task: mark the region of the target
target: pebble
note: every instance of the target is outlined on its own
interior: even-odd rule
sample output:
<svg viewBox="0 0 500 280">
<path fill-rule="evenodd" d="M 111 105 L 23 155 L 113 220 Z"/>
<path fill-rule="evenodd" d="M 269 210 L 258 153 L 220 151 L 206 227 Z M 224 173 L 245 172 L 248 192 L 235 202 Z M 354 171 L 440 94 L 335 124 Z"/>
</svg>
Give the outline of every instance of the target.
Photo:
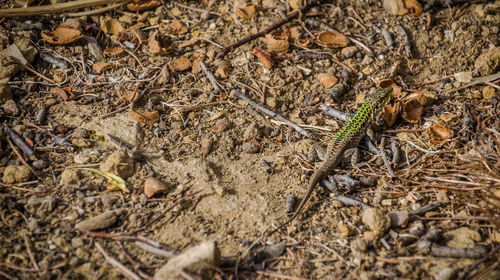
<svg viewBox="0 0 500 280">
<path fill-rule="evenodd" d="M 147 178 L 144 184 L 144 194 L 149 198 L 153 197 L 155 194 L 168 192 L 169 191 L 169 187 L 163 182 L 153 177 L 148 177 L 150 178 Z"/>
<path fill-rule="evenodd" d="M 17 116 L 19 113 L 19 109 L 15 101 L 11 99 L 7 100 L 6 100 L 4 104 L 2 106 L 6 113 L 12 116 Z"/>
<path fill-rule="evenodd" d="M 409 220 L 410 216 L 409 217 L 409 213 L 410 212 L 402 210 L 404 211 L 394 211 L 389 213 L 390 222 L 392 227 L 405 227 L 407 224 Z"/>
<path fill-rule="evenodd" d="M 200 141 L 201 150 L 203 155 L 207 155 L 211 150 L 213 143 L 214 142 L 209 139 L 205 138 Z"/>
<path fill-rule="evenodd" d="M 364 239 L 360 238 L 356 238 L 358 239 L 353 240 L 350 245 L 352 250 L 356 252 L 365 252 L 367 249 L 367 243 Z"/>
<path fill-rule="evenodd" d="M 247 141 L 252 139 L 256 139 L 260 137 L 261 135 L 257 125 L 256 124 L 252 122 L 250 125 L 248 125 L 243 134 L 244 141 Z"/>
<path fill-rule="evenodd" d="M 253 154 L 259 152 L 260 149 L 258 145 L 257 145 L 252 142 L 247 142 L 243 144 L 242 147 L 243 152 L 249 154 Z"/>
<path fill-rule="evenodd" d="M 188 249 L 176 256 L 172 258 L 161 268 L 155 273 L 154 280 L 184 279 L 182 275 L 178 272 L 181 270 L 195 279 L 213 279 L 214 271 L 214 267 L 219 267 L 221 259 L 220 252 L 215 242 L 216 241 L 207 241 Z"/>
<path fill-rule="evenodd" d="M 351 235 L 353 234 L 353 232 L 351 228 L 345 224 L 343 223 L 339 223 L 338 226 L 340 232 L 342 237 L 346 238 Z"/>
<path fill-rule="evenodd" d="M 112 154 L 106 161 L 99 166 L 104 171 L 111 172 L 119 176 L 124 179 L 128 178 L 134 174 L 134 162 L 132 158 L 128 154 L 128 152 L 122 149 L 119 149 Z"/>
<path fill-rule="evenodd" d="M 29 168 L 23 165 L 8 165 L 4 170 L 3 179 L 2 179 L 4 183 L 9 184 L 19 183 L 28 181 L 31 177 L 31 172 Z"/>
<path fill-rule="evenodd" d="M 476 242 L 481 241 L 481 235 L 477 232 L 466 227 L 462 227 L 457 229 L 448 231 L 443 234 L 444 238 L 448 240 L 446 246 L 453 248 L 474 248 Z"/>
<path fill-rule="evenodd" d="M 59 184 L 62 186 L 67 186 L 78 185 L 82 177 L 80 171 L 76 169 L 66 169 L 61 173 L 60 178 Z"/>
<path fill-rule="evenodd" d="M 41 160 L 37 160 L 32 163 L 33 167 L 40 170 L 45 168 L 49 166 L 49 163 L 45 160 L 39 159 Z"/>
<path fill-rule="evenodd" d="M 383 209 L 372 208 L 364 210 L 362 217 L 362 221 L 371 231 L 371 233 L 364 233 L 368 241 L 371 241 L 377 238 L 382 236 L 390 227 L 391 221 L 389 217 Z"/>
<path fill-rule="evenodd" d="M 353 46 L 349 46 L 344 48 L 341 50 L 341 54 L 345 59 L 351 58 L 355 55 L 357 51 L 357 47 Z"/>
<path fill-rule="evenodd" d="M 114 224 L 117 220 L 117 215 L 121 213 L 120 212 L 119 210 L 115 211 L 110 210 L 103 213 L 99 215 L 88 218 L 80 222 L 75 225 L 75 228 L 82 231 L 89 231 L 106 228 Z"/>
<path fill-rule="evenodd" d="M 489 75 L 495 73 L 500 66 L 500 47 L 494 47 L 496 48 L 491 48 L 483 51 L 483 53 L 476 59 L 474 64 L 476 69 L 480 72 L 482 76 Z"/>
<path fill-rule="evenodd" d="M 216 122 L 215 127 L 215 131 L 218 132 L 222 132 L 226 130 L 230 127 L 230 122 L 226 119 L 220 119 Z"/>
<path fill-rule="evenodd" d="M 441 269 L 440 272 L 434 275 L 434 280 L 449 280 L 453 279 L 456 271 L 455 269 L 450 267 L 448 267 Z"/>
</svg>

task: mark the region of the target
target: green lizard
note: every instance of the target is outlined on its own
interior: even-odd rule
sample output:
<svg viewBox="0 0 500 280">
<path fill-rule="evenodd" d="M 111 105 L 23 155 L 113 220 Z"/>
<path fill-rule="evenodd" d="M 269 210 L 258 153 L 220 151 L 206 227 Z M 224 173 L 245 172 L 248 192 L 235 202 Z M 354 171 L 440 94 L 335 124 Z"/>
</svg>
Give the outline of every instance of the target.
<svg viewBox="0 0 500 280">
<path fill-rule="evenodd" d="M 326 158 L 322 165 L 315 171 L 310 180 L 308 189 L 305 196 L 300 203 L 297 209 L 291 217 L 277 228 L 271 231 L 268 236 L 279 230 L 297 217 L 309 199 L 316 185 L 332 171 L 343 157 L 344 152 L 356 147 L 361 139 L 365 134 L 368 127 L 372 122 L 374 118 L 378 115 L 389 99 L 393 91 L 391 87 L 387 87 L 379 90 L 367 97 L 364 102 L 348 123 L 344 125 L 341 129 L 335 136 L 332 142 L 328 145 Z"/>
</svg>

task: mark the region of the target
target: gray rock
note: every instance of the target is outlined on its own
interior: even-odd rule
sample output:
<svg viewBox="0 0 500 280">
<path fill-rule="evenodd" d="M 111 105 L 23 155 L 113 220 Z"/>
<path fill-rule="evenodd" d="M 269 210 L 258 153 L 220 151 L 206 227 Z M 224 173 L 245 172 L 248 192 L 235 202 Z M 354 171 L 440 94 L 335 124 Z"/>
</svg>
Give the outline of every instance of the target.
<svg viewBox="0 0 500 280">
<path fill-rule="evenodd" d="M 393 211 L 388 214 L 391 222 L 391 226 L 394 227 L 405 227 L 407 224 L 409 220 L 410 216 L 408 211 Z"/>
<path fill-rule="evenodd" d="M 117 220 L 117 216 L 119 213 L 119 211 L 108 211 L 96 216 L 88 218 L 87 219 L 80 222 L 75 225 L 75 228 L 82 231 L 91 231 L 93 230 L 106 228 L 114 224 Z"/>
</svg>

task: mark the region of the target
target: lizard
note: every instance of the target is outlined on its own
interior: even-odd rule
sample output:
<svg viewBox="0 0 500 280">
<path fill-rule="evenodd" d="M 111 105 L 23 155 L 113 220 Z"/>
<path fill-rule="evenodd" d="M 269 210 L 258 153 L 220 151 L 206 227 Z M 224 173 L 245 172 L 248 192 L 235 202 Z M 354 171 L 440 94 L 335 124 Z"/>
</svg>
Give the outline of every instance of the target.
<svg viewBox="0 0 500 280">
<path fill-rule="evenodd" d="M 297 217 L 308 201 L 316 185 L 324 178 L 335 168 L 342 158 L 346 151 L 356 148 L 359 142 L 366 132 L 369 126 L 385 105 L 391 96 L 393 91 L 391 87 L 387 87 L 379 90 L 368 96 L 358 110 L 353 116 L 337 133 L 329 144 L 327 149 L 326 158 L 322 164 L 313 174 L 310 179 L 307 191 L 296 210 L 289 219 L 267 234 L 267 236 L 271 235 L 285 226 Z"/>
</svg>

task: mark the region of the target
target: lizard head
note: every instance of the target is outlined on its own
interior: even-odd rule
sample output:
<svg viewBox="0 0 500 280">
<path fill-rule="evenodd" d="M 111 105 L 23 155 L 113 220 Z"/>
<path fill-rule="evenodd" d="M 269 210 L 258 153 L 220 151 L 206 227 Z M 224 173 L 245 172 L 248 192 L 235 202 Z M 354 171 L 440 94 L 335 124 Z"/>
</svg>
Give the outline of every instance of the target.
<svg viewBox="0 0 500 280">
<path fill-rule="evenodd" d="M 370 104 L 374 105 L 373 106 L 372 108 L 373 114 L 373 116 L 376 116 L 382 109 L 385 105 L 389 99 L 393 92 L 393 91 L 392 87 L 385 87 L 387 88 L 380 89 L 368 97 L 369 100 L 370 98 Z"/>
</svg>

